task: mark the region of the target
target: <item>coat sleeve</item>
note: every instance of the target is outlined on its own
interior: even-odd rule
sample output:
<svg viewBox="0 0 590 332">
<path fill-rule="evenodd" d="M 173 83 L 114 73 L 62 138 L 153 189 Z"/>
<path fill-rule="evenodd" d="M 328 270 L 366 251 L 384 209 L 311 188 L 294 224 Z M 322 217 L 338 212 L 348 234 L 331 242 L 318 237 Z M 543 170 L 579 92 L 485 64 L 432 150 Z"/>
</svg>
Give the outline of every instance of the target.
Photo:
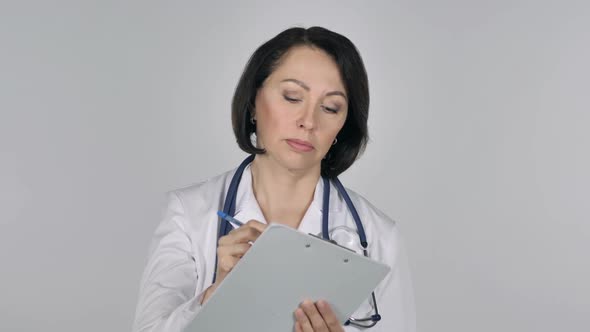
<svg viewBox="0 0 590 332">
<path fill-rule="evenodd" d="M 197 266 L 192 250 L 191 240 L 186 230 L 187 216 L 181 200 L 176 193 L 172 192 L 168 194 L 168 204 L 161 222 L 155 231 L 150 248 L 148 260 L 141 279 L 136 314 L 133 326 L 133 332 L 181 332 L 194 318 L 200 309 L 200 304 L 203 293 L 196 294 L 196 283 L 199 276 L 197 272 Z"/>
<path fill-rule="evenodd" d="M 345 332 L 358 332 L 362 331 L 373 332 L 416 332 L 416 322 L 413 289 L 410 274 L 409 266 L 404 247 L 403 241 L 400 236 L 397 224 L 386 217 L 381 217 L 388 219 L 390 223 L 386 230 L 379 234 L 382 249 L 379 260 L 384 263 L 390 266 L 391 270 L 388 274 L 375 290 L 376 299 L 379 312 L 382 318 L 375 326 L 369 329 L 365 329 L 350 325 L 345 327 Z M 354 313 L 352 317 L 361 318 L 366 317 L 368 312 L 373 312 L 364 304 L 365 308 Z"/>
</svg>

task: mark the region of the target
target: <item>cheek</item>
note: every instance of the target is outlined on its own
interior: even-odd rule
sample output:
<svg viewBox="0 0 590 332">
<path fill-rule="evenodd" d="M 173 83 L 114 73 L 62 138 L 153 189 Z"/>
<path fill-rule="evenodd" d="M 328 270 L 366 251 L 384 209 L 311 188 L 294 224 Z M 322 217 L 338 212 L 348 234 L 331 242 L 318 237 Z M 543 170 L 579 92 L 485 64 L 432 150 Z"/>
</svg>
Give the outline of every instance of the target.
<svg viewBox="0 0 590 332">
<path fill-rule="evenodd" d="M 326 152 L 330 149 L 332 145 L 334 140 L 342 127 L 341 123 L 336 123 L 332 122 L 325 127 L 322 135 L 320 139 L 322 143 L 324 152 Z"/>
<path fill-rule="evenodd" d="M 336 119 L 338 120 L 331 118 L 333 119 L 324 119 L 327 120 L 322 123 L 322 130 L 325 136 L 329 138 L 330 137 L 336 137 L 340 130 L 343 128 L 346 118 Z"/>
<path fill-rule="evenodd" d="M 257 112 L 258 128 L 259 134 L 262 136 L 268 136 L 268 135 L 276 132 L 280 132 L 285 125 L 285 112 L 281 112 L 280 105 L 275 101 L 269 98 L 265 98 L 261 96 L 257 99 L 256 108 Z"/>
</svg>

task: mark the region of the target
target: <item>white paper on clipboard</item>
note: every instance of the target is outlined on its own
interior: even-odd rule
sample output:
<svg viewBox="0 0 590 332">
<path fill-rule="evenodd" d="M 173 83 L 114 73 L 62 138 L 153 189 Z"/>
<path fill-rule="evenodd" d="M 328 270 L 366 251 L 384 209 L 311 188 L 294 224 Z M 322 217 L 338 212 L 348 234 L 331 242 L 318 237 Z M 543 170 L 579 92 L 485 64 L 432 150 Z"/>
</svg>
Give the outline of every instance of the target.
<svg viewBox="0 0 590 332">
<path fill-rule="evenodd" d="M 195 318 L 186 328 L 184 332 L 203 332 L 251 331 L 262 332 L 292 331 L 295 321 L 293 313 L 304 299 L 318 300 L 323 299 L 329 302 L 340 321 L 344 323 L 371 293 L 390 270 L 389 266 L 372 260 L 347 249 L 280 224 L 271 224 L 266 229 L 223 281 L 201 309 Z"/>
</svg>

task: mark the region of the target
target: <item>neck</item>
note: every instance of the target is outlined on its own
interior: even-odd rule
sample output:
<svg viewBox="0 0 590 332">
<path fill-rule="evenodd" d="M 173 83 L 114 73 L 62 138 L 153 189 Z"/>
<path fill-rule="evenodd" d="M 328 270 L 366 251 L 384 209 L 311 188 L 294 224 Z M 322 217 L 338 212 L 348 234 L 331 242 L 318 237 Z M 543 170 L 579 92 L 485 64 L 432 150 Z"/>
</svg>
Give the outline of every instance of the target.
<svg viewBox="0 0 590 332">
<path fill-rule="evenodd" d="M 320 176 L 320 168 L 303 171 L 296 171 L 287 169 L 277 163 L 271 157 L 264 155 L 257 155 L 251 165 L 252 180 L 253 192 L 265 218 L 269 223 L 274 222 L 284 224 L 294 228 L 298 228 L 301 221 L 313 199 L 316 186 Z"/>
</svg>

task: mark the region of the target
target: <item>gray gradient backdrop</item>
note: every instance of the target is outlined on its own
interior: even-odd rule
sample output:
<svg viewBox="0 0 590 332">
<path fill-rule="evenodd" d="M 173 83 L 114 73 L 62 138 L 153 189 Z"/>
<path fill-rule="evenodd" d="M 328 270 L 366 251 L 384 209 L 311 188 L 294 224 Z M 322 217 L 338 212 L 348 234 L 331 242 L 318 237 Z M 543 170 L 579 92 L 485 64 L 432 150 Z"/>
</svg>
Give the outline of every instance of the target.
<svg viewBox="0 0 590 332">
<path fill-rule="evenodd" d="M 233 90 L 246 60 L 258 45 L 287 27 L 321 25 L 347 35 L 358 46 L 366 63 L 371 85 L 370 143 L 365 155 L 341 178 L 345 184 L 364 195 L 399 222 L 407 243 L 415 287 L 419 331 L 589 331 L 590 321 L 590 201 L 590 64 L 590 6 L 584 1 L 377 1 L 264 2 L 113 1 L 0 1 L 0 260 L 0 331 L 128 331 L 131 327 L 139 282 L 152 232 L 158 222 L 165 191 L 195 182 L 235 167 L 244 156 L 233 142 L 228 111 Z"/>
</svg>

